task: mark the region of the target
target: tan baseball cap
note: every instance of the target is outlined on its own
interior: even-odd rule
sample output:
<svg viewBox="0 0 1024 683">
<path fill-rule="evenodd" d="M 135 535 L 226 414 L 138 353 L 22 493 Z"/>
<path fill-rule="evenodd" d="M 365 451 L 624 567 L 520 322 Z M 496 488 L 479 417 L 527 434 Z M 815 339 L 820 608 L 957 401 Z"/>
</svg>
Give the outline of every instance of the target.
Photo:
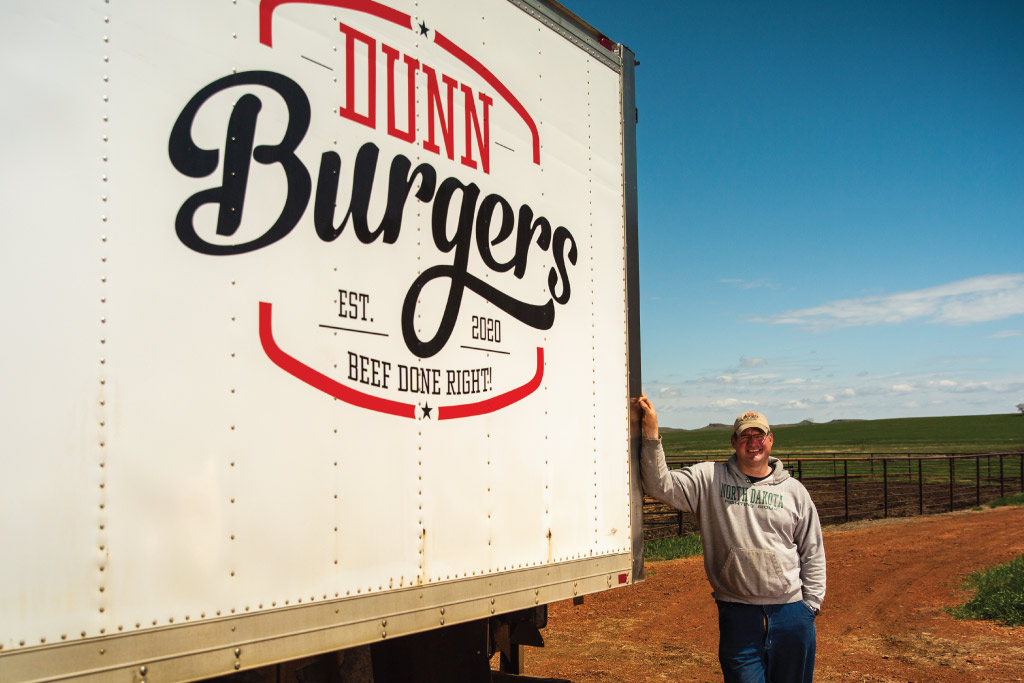
<svg viewBox="0 0 1024 683">
<path fill-rule="evenodd" d="M 738 435 L 743 431 L 751 427 L 756 428 L 767 434 L 770 432 L 770 427 L 764 415 L 753 411 L 749 411 L 738 416 L 734 423 L 734 435 Z"/>
</svg>

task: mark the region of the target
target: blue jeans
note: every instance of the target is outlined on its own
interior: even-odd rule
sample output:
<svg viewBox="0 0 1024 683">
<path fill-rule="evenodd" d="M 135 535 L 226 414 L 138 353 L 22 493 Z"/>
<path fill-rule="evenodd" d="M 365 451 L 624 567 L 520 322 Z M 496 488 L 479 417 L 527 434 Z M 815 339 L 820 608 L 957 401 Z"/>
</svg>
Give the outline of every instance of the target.
<svg viewBox="0 0 1024 683">
<path fill-rule="evenodd" d="M 813 612 L 807 604 L 801 601 L 787 604 L 769 605 L 754 605 L 717 601 L 719 616 L 719 657 L 725 683 L 808 683 L 812 682 L 816 648 L 816 635 Z"/>
</svg>

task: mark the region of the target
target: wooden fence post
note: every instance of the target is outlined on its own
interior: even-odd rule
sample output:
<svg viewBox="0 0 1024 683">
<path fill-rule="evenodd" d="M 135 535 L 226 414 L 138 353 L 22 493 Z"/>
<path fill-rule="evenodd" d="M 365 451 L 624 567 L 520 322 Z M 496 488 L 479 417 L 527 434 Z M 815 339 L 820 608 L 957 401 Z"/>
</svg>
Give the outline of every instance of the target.
<svg viewBox="0 0 1024 683">
<path fill-rule="evenodd" d="M 981 502 L 980 497 L 980 488 L 981 490 L 980 481 L 981 476 L 980 471 L 980 456 L 976 456 L 976 505 L 980 506 Z"/>
<path fill-rule="evenodd" d="M 951 513 L 954 509 L 954 460 L 951 456 L 948 460 L 949 464 L 949 510 Z"/>
<path fill-rule="evenodd" d="M 849 458 L 844 458 L 844 493 L 845 515 L 845 521 L 850 522 L 849 504 L 848 481 L 848 466 Z M 1022 463 L 1024 463 L 1024 458 L 1022 458 Z"/>
<path fill-rule="evenodd" d="M 1003 465 L 1004 459 L 1001 455 L 999 458 L 1000 490 L 1000 497 L 1003 497 L 1005 495 L 1004 490 L 1004 469 Z"/>
<path fill-rule="evenodd" d="M 888 481 L 887 470 L 888 458 L 882 460 L 883 464 L 883 508 L 884 518 L 888 518 Z"/>
<path fill-rule="evenodd" d="M 923 477 L 922 458 L 918 458 L 918 466 L 919 488 L 919 514 L 923 515 Z"/>
</svg>

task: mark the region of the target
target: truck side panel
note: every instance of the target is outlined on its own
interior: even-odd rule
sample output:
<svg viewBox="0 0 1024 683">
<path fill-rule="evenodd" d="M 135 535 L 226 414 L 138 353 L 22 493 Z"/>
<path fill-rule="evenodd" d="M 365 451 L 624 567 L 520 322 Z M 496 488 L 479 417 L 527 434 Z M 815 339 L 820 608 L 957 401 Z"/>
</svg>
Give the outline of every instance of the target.
<svg viewBox="0 0 1024 683">
<path fill-rule="evenodd" d="M 555 5 L 527 2 L 184 0 L 175 3 L 47 0 L 12 9 L 2 35 L 0 77 L 13 105 L 0 113 L 5 146 L 3 226 L 7 240 L 0 280 L 8 294 L 9 340 L 0 368 L 5 387 L 1 536 L 13 560 L 0 566 L 0 679 L 29 680 L 83 676 L 118 680 L 128 671 L 182 681 L 373 641 L 628 584 L 635 576 L 638 483 L 630 477 L 629 371 L 639 349 L 630 339 L 624 148 L 622 69 L 629 50 L 608 51 Z M 536 17 L 564 16 L 561 32 Z"/>
</svg>

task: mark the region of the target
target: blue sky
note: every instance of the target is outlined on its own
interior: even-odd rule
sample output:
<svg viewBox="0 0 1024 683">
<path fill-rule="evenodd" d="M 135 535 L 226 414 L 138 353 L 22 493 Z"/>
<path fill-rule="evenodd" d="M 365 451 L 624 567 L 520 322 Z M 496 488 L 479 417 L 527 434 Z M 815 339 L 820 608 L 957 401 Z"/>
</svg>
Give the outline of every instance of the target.
<svg viewBox="0 0 1024 683">
<path fill-rule="evenodd" d="M 643 384 L 665 426 L 689 428 L 731 420 L 744 409 L 760 409 L 774 422 L 1015 412 L 1024 394 L 1024 2 L 883 2 L 623 2 L 619 0 L 563 0 L 568 8 L 637 54 L 638 153 Z"/>
</svg>

